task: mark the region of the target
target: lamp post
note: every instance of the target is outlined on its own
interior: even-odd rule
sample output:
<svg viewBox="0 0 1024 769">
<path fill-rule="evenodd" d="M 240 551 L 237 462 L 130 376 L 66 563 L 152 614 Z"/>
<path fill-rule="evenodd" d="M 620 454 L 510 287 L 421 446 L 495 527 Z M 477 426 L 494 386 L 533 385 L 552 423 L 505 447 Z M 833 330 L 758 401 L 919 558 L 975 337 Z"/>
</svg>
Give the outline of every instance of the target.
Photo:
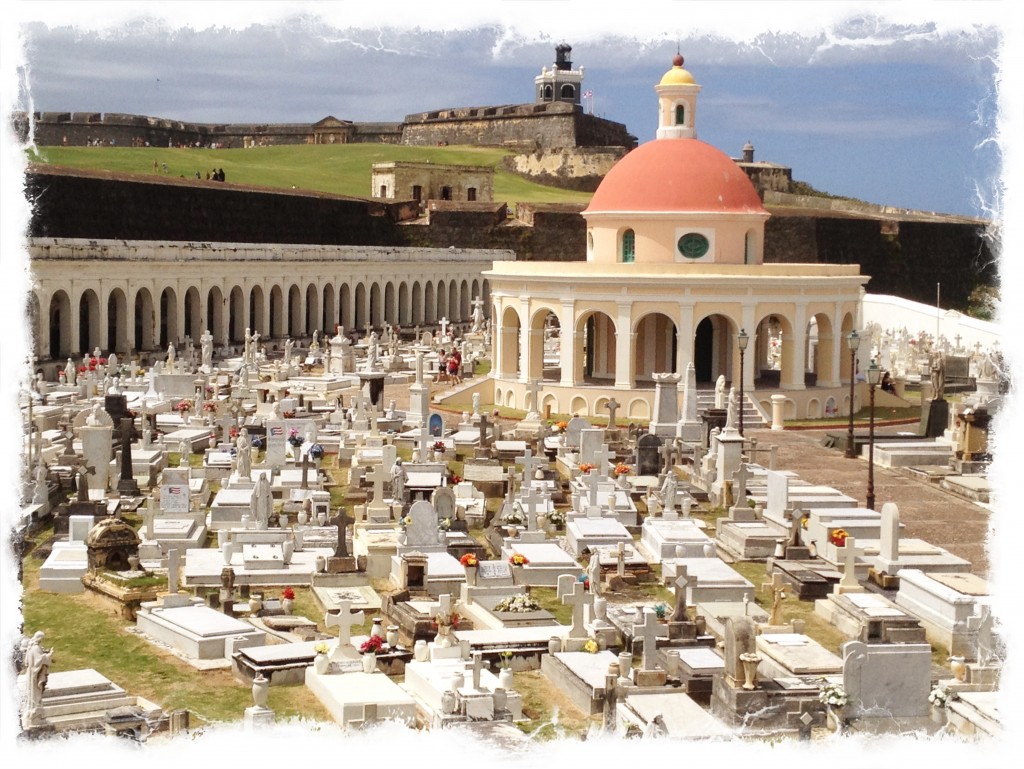
<svg viewBox="0 0 1024 769">
<path fill-rule="evenodd" d="M 856 358 L 856 354 L 860 343 L 860 339 L 855 329 L 847 335 L 846 339 L 848 348 L 850 352 L 850 393 L 848 439 L 845 454 L 846 458 L 856 458 L 854 440 L 854 414 Z"/>
<path fill-rule="evenodd" d="M 867 509 L 875 510 L 873 447 L 874 443 L 874 414 L 875 388 L 879 384 L 882 372 L 873 359 L 867 371 L 867 378 L 869 386 L 869 432 L 868 481 L 866 499 Z"/>
<path fill-rule="evenodd" d="M 745 351 L 749 343 L 750 336 L 742 328 L 737 337 L 737 342 L 739 353 L 739 407 L 738 411 L 739 423 L 738 427 L 741 438 L 744 432 L 744 361 Z"/>
</svg>

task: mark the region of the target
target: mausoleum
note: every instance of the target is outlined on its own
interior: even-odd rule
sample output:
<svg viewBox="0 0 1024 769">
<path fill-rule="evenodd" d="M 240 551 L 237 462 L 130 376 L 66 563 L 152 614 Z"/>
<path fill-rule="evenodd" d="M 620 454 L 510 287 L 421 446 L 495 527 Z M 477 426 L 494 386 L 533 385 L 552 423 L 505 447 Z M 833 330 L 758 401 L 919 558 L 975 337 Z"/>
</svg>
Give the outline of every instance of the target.
<svg viewBox="0 0 1024 769">
<path fill-rule="evenodd" d="M 628 418 L 652 418 L 655 373 L 684 373 L 692 362 L 698 383 L 714 383 L 721 375 L 739 385 L 740 352 L 737 340 L 741 330 L 749 335 L 743 390 L 770 412 L 768 390 L 784 392 L 787 418 L 823 415 L 829 397 L 837 410 L 847 410 L 851 360 L 843 338 L 860 324 L 860 303 L 866 281 L 856 265 L 764 263 L 764 225 L 769 216 L 748 176 L 727 155 L 696 137 L 696 120 L 699 86 L 678 57 L 656 87 L 659 125 L 656 139 L 633 150 L 610 170 L 583 213 L 587 228 L 587 261 L 574 263 L 500 262 L 485 274 L 491 285 L 494 331 L 494 402 L 510 407 L 543 409 L 549 403 L 555 413 L 601 414 L 609 399 L 623 400 Z M 527 403 L 530 381 L 542 380 L 540 404 Z"/>
</svg>

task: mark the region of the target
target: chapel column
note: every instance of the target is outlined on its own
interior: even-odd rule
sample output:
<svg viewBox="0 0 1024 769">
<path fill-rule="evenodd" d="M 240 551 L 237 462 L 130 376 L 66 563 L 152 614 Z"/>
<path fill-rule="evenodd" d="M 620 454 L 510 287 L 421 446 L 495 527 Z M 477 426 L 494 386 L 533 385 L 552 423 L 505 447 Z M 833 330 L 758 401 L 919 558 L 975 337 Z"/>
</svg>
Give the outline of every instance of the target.
<svg viewBox="0 0 1024 769">
<path fill-rule="evenodd" d="M 632 307 L 630 303 L 619 303 L 615 327 L 616 341 L 615 387 L 619 389 L 633 389 L 634 375 L 632 363 L 633 359 L 633 351 L 636 335 L 632 332 L 631 323 L 631 311 Z"/>
</svg>

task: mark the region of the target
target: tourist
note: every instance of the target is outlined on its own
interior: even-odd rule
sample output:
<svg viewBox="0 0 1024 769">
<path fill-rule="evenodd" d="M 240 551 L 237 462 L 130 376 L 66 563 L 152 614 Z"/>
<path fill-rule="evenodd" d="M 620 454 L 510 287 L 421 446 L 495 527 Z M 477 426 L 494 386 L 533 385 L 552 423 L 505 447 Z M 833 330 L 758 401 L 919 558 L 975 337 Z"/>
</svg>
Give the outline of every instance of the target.
<svg viewBox="0 0 1024 769">
<path fill-rule="evenodd" d="M 895 389 L 894 384 L 888 371 L 884 371 L 881 382 L 881 389 L 884 391 L 894 393 Z"/>
</svg>

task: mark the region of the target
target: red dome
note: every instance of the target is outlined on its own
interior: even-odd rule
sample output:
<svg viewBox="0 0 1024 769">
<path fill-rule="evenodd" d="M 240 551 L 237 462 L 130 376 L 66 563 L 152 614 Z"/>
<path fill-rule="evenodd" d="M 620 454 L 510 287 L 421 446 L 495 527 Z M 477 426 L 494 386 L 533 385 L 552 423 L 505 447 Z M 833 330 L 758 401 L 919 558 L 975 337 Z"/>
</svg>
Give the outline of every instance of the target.
<svg viewBox="0 0 1024 769">
<path fill-rule="evenodd" d="M 766 214 L 756 190 L 747 176 L 734 161 L 715 147 L 695 139 L 658 139 L 646 143 L 631 151 L 610 170 L 597 189 L 584 213 L 609 212 L 682 212 L 704 213 L 749 213 Z"/>
</svg>

